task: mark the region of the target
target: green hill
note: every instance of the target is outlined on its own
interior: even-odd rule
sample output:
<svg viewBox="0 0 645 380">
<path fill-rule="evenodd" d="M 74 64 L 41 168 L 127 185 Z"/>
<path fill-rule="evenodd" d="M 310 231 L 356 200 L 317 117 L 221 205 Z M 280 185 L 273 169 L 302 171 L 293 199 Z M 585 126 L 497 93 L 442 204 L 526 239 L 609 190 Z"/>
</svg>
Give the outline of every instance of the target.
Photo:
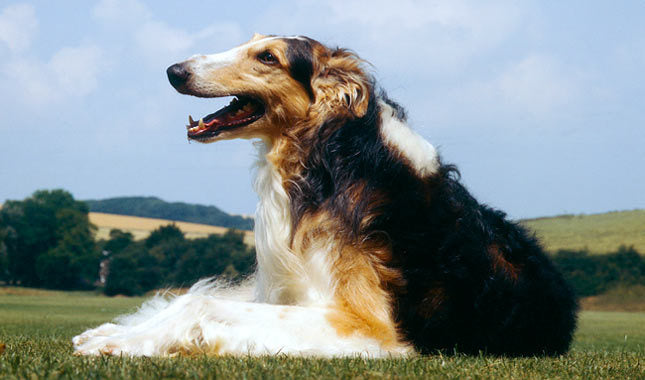
<svg viewBox="0 0 645 380">
<path fill-rule="evenodd" d="M 645 253 L 645 210 L 632 210 L 586 215 L 566 215 L 520 220 L 519 223 L 534 231 L 549 252 L 565 249 L 576 250 L 587 249 L 592 253 L 600 253 L 615 252 L 621 245 L 634 246 L 640 253 Z M 96 212 L 181 221 L 246 230 L 253 230 L 253 218 L 227 214 L 216 207 L 174 202 L 167 202 L 155 197 L 120 197 L 101 200 L 87 200 L 91 212 Z"/>
<path fill-rule="evenodd" d="M 633 210 L 589 215 L 565 215 L 543 218 L 520 220 L 521 224 L 536 232 L 548 251 L 553 252 L 562 249 L 578 250 L 587 249 L 592 253 L 600 253 L 615 252 L 620 245 L 632 246 L 641 253 L 645 253 L 645 210 Z"/>
<path fill-rule="evenodd" d="M 155 197 L 119 197 L 100 200 L 86 200 L 91 212 L 97 212 L 151 218 L 164 219 L 196 223 L 245 230 L 253 230 L 253 218 L 228 214 L 214 206 L 209 206 L 190 204 L 179 202 L 167 202 Z"/>
</svg>

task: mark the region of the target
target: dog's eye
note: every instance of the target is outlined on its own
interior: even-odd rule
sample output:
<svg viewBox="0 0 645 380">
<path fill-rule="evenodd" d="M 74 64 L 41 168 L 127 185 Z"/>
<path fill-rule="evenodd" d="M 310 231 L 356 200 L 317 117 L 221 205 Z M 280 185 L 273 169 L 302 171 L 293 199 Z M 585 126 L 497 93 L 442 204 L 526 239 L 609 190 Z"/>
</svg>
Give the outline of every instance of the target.
<svg viewBox="0 0 645 380">
<path fill-rule="evenodd" d="M 264 51 L 257 56 L 257 59 L 262 63 L 270 65 L 277 64 L 278 62 L 277 58 L 270 52 L 268 51 Z"/>
</svg>

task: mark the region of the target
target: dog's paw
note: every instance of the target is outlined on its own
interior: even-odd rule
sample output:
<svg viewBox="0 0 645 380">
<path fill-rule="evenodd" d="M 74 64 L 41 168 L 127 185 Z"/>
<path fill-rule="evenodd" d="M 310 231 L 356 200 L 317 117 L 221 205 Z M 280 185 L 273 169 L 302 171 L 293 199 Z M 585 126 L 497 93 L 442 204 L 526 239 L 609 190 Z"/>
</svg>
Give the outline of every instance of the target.
<svg viewBox="0 0 645 380">
<path fill-rule="evenodd" d="M 94 337 L 81 344 L 76 346 L 75 347 L 74 355 L 81 356 L 97 356 L 104 355 L 117 356 L 128 353 L 123 351 L 119 345 L 114 342 L 111 342 L 109 338 L 103 337 Z"/>
<path fill-rule="evenodd" d="M 84 344 L 90 340 L 94 338 L 101 337 L 106 337 L 115 335 L 119 333 L 123 330 L 123 327 L 112 323 L 106 323 L 94 329 L 88 330 L 72 338 L 72 342 L 75 348 L 76 348 Z"/>
<path fill-rule="evenodd" d="M 126 327 L 117 325 L 108 324 L 85 332 L 73 338 L 74 350 L 74 355 L 87 355 L 98 356 L 102 355 L 119 356 L 148 356 L 159 355 L 158 344 L 155 334 L 142 334 Z"/>
</svg>

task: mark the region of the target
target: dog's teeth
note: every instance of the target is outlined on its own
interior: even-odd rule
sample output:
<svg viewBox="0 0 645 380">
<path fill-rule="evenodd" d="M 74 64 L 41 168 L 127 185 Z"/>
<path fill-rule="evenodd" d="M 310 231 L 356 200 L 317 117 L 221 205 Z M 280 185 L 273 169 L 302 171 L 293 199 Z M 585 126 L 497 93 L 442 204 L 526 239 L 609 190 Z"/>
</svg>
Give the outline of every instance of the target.
<svg viewBox="0 0 645 380">
<path fill-rule="evenodd" d="M 201 129 L 205 128 L 205 125 L 203 121 L 203 117 L 202 119 L 201 117 L 198 124 L 200 130 Z"/>
</svg>

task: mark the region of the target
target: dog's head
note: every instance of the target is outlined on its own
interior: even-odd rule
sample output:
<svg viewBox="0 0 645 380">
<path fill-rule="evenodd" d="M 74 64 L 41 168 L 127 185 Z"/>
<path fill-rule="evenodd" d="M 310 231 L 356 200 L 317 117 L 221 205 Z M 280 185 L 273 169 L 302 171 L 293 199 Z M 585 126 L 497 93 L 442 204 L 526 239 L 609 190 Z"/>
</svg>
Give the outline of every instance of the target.
<svg viewBox="0 0 645 380">
<path fill-rule="evenodd" d="M 211 55 L 196 55 L 183 62 L 170 66 L 167 70 L 169 81 L 180 93 L 203 97 L 234 97 L 229 105 L 196 121 L 189 117 L 188 137 L 196 141 L 205 142 L 236 138 L 271 138 L 279 136 L 295 126 L 313 126 L 331 118 L 354 118 L 363 116 L 366 112 L 371 90 L 370 78 L 363 69 L 361 60 L 354 54 L 342 49 L 329 49 L 316 41 L 305 37 L 276 37 L 256 34 L 249 42 L 225 52 Z"/>
</svg>

